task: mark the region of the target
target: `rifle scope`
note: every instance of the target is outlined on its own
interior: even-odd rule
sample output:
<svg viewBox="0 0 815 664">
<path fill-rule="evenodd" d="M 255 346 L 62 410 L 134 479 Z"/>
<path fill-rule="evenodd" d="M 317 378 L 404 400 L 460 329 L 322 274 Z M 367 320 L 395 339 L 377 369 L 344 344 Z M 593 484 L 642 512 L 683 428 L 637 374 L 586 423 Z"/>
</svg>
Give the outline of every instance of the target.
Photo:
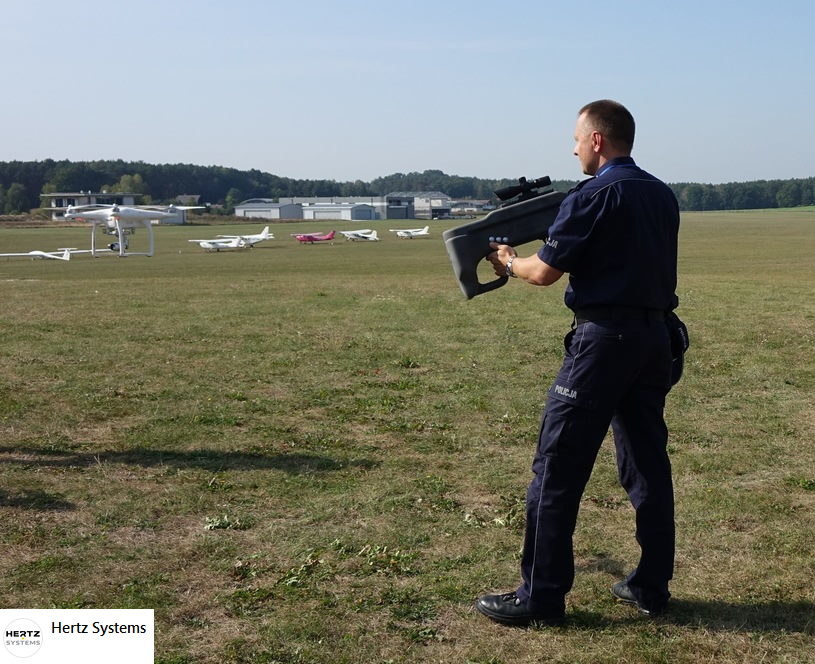
<svg viewBox="0 0 815 664">
<path fill-rule="evenodd" d="M 519 195 L 522 195 L 536 189 L 551 185 L 551 180 L 547 175 L 532 181 L 527 181 L 526 177 L 519 177 L 517 185 L 513 185 L 496 190 L 494 193 L 501 201 L 505 201 Z"/>
</svg>

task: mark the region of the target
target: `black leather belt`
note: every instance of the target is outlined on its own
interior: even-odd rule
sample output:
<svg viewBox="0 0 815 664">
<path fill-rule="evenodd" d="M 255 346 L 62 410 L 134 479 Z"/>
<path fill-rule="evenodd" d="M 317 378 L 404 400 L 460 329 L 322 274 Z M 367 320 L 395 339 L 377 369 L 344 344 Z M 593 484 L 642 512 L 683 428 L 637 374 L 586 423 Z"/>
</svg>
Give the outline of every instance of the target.
<svg viewBox="0 0 815 664">
<path fill-rule="evenodd" d="M 631 307 L 593 307 L 575 311 L 575 320 L 578 325 L 583 322 L 596 321 L 622 320 L 629 321 L 665 321 L 665 313 L 663 310 Z"/>
</svg>

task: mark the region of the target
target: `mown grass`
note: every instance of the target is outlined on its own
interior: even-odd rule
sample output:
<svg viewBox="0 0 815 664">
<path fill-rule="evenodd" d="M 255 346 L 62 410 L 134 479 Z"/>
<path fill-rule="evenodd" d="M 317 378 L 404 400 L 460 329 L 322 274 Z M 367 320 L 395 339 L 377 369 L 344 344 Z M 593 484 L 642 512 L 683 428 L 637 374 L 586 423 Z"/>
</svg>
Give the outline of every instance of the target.
<svg viewBox="0 0 815 664">
<path fill-rule="evenodd" d="M 616 480 L 611 446 L 605 444 L 584 499 L 575 545 L 578 569 L 566 627 L 517 630 L 494 626 L 470 609 L 478 593 L 515 587 L 525 491 L 539 413 L 571 320 L 562 303 L 562 286 L 544 290 L 517 284 L 466 302 L 453 280 L 437 226 L 428 240 L 367 242 L 298 246 L 288 234 L 324 224 L 287 224 L 274 230 L 279 238 L 244 253 L 205 254 L 185 240 L 215 234 L 217 228 L 158 228 L 155 258 L 74 258 L 70 263 L 0 259 L 4 314 L 0 323 L 0 539 L 0 604 L 4 607 L 119 607 L 156 609 L 158 662 L 570 662 L 807 662 L 815 659 L 815 545 L 815 469 L 813 387 L 815 221 L 810 210 L 685 214 L 681 238 L 681 312 L 693 335 L 685 378 L 669 397 L 668 411 L 677 497 L 678 553 L 672 614 L 652 622 L 613 602 L 607 588 L 637 561 L 631 510 Z M 2 252 L 87 245 L 85 230 L 2 230 Z"/>
</svg>

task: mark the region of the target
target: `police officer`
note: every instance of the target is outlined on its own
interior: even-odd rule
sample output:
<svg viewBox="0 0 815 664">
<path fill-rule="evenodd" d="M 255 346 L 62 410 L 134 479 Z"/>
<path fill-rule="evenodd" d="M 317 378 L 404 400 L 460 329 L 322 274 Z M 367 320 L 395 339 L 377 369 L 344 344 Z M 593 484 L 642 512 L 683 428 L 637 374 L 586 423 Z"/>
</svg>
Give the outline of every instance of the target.
<svg viewBox="0 0 815 664">
<path fill-rule="evenodd" d="M 489 259 L 497 274 L 516 277 L 534 285 L 550 285 L 569 272 L 565 301 L 576 319 L 564 342 L 566 350 L 562 366 L 548 394 L 532 468 L 534 476 L 527 493 L 526 528 L 521 565 L 522 584 L 513 592 L 479 597 L 475 608 L 497 622 L 520 625 L 535 621 L 557 623 L 565 617 L 565 597 L 574 582 L 572 538 L 581 498 L 605 433 L 612 427 L 620 482 L 627 492 L 636 513 L 636 537 L 642 553 L 638 564 L 629 576 L 613 585 L 612 594 L 646 614 L 658 614 L 666 609 L 674 561 L 674 501 L 663 408 L 671 383 L 671 349 L 665 318 L 676 306 L 678 205 L 670 187 L 637 166 L 631 156 L 635 130 L 634 118 L 624 106 L 608 99 L 589 103 L 579 111 L 575 131 L 575 153 L 587 178 L 565 197 L 545 244 L 532 256 L 519 257 L 511 246 L 493 243 Z"/>
</svg>

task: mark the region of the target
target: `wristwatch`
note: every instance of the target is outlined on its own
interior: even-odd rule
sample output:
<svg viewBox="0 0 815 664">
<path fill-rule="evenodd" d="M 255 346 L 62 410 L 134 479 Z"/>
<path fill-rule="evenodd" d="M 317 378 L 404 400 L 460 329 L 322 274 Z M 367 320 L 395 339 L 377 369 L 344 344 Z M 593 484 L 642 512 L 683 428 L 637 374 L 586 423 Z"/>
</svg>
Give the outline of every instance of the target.
<svg viewBox="0 0 815 664">
<path fill-rule="evenodd" d="M 517 276 L 513 273 L 512 268 L 512 264 L 514 260 L 517 256 L 512 256 L 508 261 L 505 267 L 505 273 L 507 277 L 511 277 L 514 278 Z"/>
</svg>

